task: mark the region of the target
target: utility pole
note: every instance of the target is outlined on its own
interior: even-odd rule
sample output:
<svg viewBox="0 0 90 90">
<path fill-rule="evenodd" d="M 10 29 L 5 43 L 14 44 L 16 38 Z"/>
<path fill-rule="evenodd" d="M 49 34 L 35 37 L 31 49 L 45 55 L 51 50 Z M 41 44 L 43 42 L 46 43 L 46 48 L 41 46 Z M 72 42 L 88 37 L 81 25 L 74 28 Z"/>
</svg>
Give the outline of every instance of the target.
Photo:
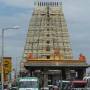
<svg viewBox="0 0 90 90">
<path fill-rule="evenodd" d="M 4 90 L 4 62 L 3 64 L 4 60 L 4 32 L 8 30 L 14 29 L 18 29 L 18 27 L 14 27 L 12 28 L 3 28 L 2 31 L 2 44 L 1 42 L 2 45 L 1 50 L 2 48 L 1 52 L 2 50 L 1 55 L 1 80 L 2 86 L 2 90 Z"/>
</svg>

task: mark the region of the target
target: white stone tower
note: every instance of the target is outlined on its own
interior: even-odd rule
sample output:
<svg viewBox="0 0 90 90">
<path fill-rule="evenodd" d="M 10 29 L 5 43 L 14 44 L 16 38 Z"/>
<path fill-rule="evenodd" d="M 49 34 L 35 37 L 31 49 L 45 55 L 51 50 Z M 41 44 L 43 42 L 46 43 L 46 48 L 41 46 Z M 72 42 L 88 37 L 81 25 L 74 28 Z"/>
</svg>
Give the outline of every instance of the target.
<svg viewBox="0 0 90 90">
<path fill-rule="evenodd" d="M 67 60 L 72 60 L 72 50 L 70 44 L 69 35 L 66 22 L 64 16 L 62 9 L 62 3 L 60 2 L 39 2 L 35 3 L 35 8 L 34 8 L 32 16 L 30 21 L 29 28 L 27 34 L 26 42 L 24 50 L 24 60 L 26 60 L 26 59 L 28 55 L 28 54 L 32 54 L 33 56 L 33 58 L 44 58 L 48 60 L 53 53 L 57 52 L 65 58 L 62 59 Z"/>
</svg>

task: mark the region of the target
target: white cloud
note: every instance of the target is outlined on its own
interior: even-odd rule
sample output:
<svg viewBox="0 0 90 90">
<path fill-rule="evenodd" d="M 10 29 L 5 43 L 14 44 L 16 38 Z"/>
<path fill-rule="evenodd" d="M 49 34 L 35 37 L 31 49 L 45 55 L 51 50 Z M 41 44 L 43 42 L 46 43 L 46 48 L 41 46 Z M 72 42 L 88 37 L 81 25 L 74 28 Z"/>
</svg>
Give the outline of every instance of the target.
<svg viewBox="0 0 90 90">
<path fill-rule="evenodd" d="M 3 28 L 12 27 L 17 25 L 21 27 L 20 28 L 19 30 L 9 30 L 4 33 L 5 34 L 4 38 L 5 36 L 5 51 L 6 49 L 5 55 L 8 56 L 8 55 L 13 57 L 14 55 L 14 57 L 20 55 L 21 57 L 22 53 L 22 50 L 24 49 L 25 35 L 27 31 L 28 25 L 30 18 L 31 14 L 30 16 L 30 13 L 20 13 L 14 16 L 0 16 L 0 44 L 1 42 L 1 29 Z M 0 45 L 0 53 L 1 51 L 1 43 Z M 23 46 L 23 49 L 22 48 Z"/>
<path fill-rule="evenodd" d="M 6 5 L 18 7 L 28 8 L 33 7 L 34 1 L 35 0 L 0 0 L 0 2 L 2 2 L 6 4 Z"/>
</svg>

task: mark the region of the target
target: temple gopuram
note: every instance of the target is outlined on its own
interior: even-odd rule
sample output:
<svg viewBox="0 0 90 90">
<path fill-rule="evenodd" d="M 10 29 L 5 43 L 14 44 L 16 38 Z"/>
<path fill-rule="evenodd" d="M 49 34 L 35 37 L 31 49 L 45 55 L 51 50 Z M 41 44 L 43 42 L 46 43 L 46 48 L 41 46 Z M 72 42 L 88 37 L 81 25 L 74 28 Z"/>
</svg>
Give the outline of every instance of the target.
<svg viewBox="0 0 90 90">
<path fill-rule="evenodd" d="M 43 2 L 35 2 L 35 7 L 33 10 L 32 16 L 30 21 L 28 30 L 27 34 L 26 43 L 24 48 L 23 61 L 22 61 L 24 65 L 22 67 L 22 71 L 26 72 L 28 74 L 26 75 L 38 77 L 41 82 L 41 86 L 47 87 L 46 86 L 49 84 L 54 84 L 54 81 L 57 80 L 71 80 L 76 79 L 80 80 L 83 79 L 83 78 L 86 73 L 86 69 L 89 67 L 90 67 L 87 63 L 86 58 L 87 57 L 82 54 L 80 54 L 77 60 L 73 58 L 71 45 L 69 37 L 69 33 L 67 27 L 67 25 L 65 20 L 61 2 L 45 2 L 41 1 Z"/>
</svg>

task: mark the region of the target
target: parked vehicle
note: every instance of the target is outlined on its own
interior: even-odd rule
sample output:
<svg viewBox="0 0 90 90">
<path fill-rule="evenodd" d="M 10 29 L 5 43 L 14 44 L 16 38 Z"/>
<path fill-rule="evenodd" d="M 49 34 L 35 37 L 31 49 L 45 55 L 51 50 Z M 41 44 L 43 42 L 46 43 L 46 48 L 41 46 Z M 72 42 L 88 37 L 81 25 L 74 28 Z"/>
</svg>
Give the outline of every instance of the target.
<svg viewBox="0 0 90 90">
<path fill-rule="evenodd" d="M 87 87 L 87 81 L 83 80 L 75 80 L 71 81 L 71 89 L 69 90 L 88 90 Z"/>
<path fill-rule="evenodd" d="M 82 79 L 85 80 L 87 81 L 87 87 L 90 88 L 90 76 L 86 76 Z"/>
<path fill-rule="evenodd" d="M 60 89 L 63 90 L 68 90 L 70 87 L 70 81 L 65 80 L 61 80 L 63 81 L 60 81 Z"/>
<path fill-rule="evenodd" d="M 39 90 L 39 81 L 37 77 L 22 77 L 18 79 L 18 90 Z"/>
<path fill-rule="evenodd" d="M 90 90 L 90 88 L 87 87 L 87 81 L 85 80 L 77 80 L 69 81 L 63 80 L 58 82 L 60 82 L 60 90 Z"/>
</svg>

